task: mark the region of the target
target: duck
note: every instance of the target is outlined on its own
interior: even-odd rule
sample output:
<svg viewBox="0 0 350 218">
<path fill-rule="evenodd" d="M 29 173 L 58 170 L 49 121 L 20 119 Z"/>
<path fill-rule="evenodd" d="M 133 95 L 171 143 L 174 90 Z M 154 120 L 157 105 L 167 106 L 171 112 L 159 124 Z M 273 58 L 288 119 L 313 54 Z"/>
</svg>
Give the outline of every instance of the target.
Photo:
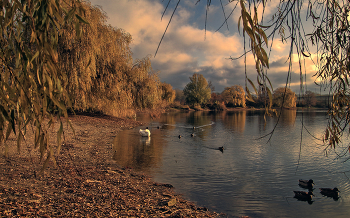
<svg viewBox="0 0 350 218">
<path fill-rule="evenodd" d="M 330 197 L 337 198 L 340 191 L 339 192 L 338 188 L 334 187 L 336 188 L 330 189 L 332 188 L 318 188 L 320 189 L 320 193 L 325 196 Z"/>
<path fill-rule="evenodd" d="M 309 189 L 313 189 L 313 187 L 314 183 L 312 179 L 308 180 L 305 180 L 299 179 L 299 186 L 303 188 Z"/>
<path fill-rule="evenodd" d="M 293 191 L 295 195 L 294 198 L 297 198 L 298 200 L 305 201 L 310 201 L 312 200 L 313 192 L 311 191 L 307 192 L 303 191 Z"/>
<path fill-rule="evenodd" d="M 181 138 L 183 136 L 179 135 L 178 138 Z"/>
<path fill-rule="evenodd" d="M 222 153 L 224 149 L 224 147 L 222 146 L 217 149 L 220 150 Z"/>
<path fill-rule="evenodd" d="M 141 128 L 139 131 L 140 135 L 143 137 L 150 137 L 151 133 L 149 129 L 148 128 L 147 126 L 146 129 L 142 130 Z"/>
<path fill-rule="evenodd" d="M 194 137 L 194 134 L 192 132 L 191 137 Z"/>
</svg>

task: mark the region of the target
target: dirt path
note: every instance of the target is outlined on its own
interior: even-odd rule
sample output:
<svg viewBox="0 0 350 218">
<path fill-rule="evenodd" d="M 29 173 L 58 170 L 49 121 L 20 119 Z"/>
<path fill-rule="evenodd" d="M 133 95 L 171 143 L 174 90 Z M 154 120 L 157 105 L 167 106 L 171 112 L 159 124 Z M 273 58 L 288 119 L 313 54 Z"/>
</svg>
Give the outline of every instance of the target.
<svg viewBox="0 0 350 218">
<path fill-rule="evenodd" d="M 197 206 L 185 200 L 174 192 L 174 188 L 169 184 L 163 184 L 155 183 L 149 176 L 116 166 L 112 158 L 112 141 L 116 134 L 123 129 L 133 128 L 142 124 L 136 121 L 104 116 L 90 116 L 77 115 L 69 117 L 75 130 L 75 137 L 69 128 L 65 130 L 65 141 L 60 153 L 56 158 L 58 167 L 49 166 L 43 173 L 39 173 L 42 165 L 37 151 L 32 151 L 33 145 L 30 132 L 26 135 L 26 140 L 22 147 L 21 154 L 17 153 L 15 137 L 11 138 L 6 142 L 10 145 L 9 158 L 0 157 L 0 217 L 18 217 L 22 216 L 29 217 L 218 217 L 217 213 L 210 211 L 206 208 Z M 55 128 L 51 133 L 51 143 L 55 143 Z"/>
</svg>

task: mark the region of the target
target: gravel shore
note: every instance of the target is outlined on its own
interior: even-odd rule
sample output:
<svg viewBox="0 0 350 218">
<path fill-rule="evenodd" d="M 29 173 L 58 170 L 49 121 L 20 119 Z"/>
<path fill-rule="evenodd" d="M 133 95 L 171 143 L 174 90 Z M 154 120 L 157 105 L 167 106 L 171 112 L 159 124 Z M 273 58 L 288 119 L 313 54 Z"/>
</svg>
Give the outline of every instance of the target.
<svg viewBox="0 0 350 218">
<path fill-rule="evenodd" d="M 15 136 L 10 137 L 6 143 L 10 146 L 9 155 L 6 159 L 2 154 L 0 158 L 0 217 L 116 217 L 224 217 L 224 215 L 216 213 L 186 200 L 180 195 L 176 193 L 171 184 L 161 184 L 154 181 L 147 175 L 116 165 L 112 158 L 113 154 L 112 145 L 113 139 L 119 131 L 136 127 L 143 124 L 136 121 L 106 116 L 96 116 L 74 115 L 70 119 L 75 131 L 75 136 L 71 129 L 65 125 L 64 143 L 59 154 L 56 155 L 57 168 L 51 164 L 44 172 L 40 171 L 43 164 L 40 160 L 39 152 L 34 149 L 32 135 L 29 130 L 22 145 L 20 154 L 18 155 Z M 55 144 L 57 125 L 51 131 L 50 143 Z"/>
</svg>

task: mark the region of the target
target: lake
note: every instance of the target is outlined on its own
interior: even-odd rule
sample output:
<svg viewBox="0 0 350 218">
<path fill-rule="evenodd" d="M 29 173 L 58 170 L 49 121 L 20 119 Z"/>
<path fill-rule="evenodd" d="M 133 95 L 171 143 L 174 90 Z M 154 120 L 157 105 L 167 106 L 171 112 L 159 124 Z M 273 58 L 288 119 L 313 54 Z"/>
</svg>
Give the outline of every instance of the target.
<svg viewBox="0 0 350 218">
<path fill-rule="evenodd" d="M 272 131 L 277 121 L 277 117 L 266 117 L 266 123 L 263 111 L 204 112 L 205 111 L 166 113 L 157 119 L 152 119 L 146 115 L 139 115 L 136 119 L 146 123 L 151 132 L 150 138 L 140 136 L 138 130 L 147 126 L 123 131 L 113 141 L 114 159 L 118 165 L 145 172 L 153 177 L 156 182 L 173 184 L 176 192 L 183 194 L 185 198 L 211 210 L 224 213 L 229 217 L 247 216 L 258 217 L 349 217 L 350 211 L 350 184 L 349 179 L 350 161 L 346 161 L 349 156 L 348 139 L 336 148 L 325 152 L 325 147 L 320 140 L 327 124 L 326 111 L 306 111 L 286 110 L 282 114 L 277 126 L 270 140 L 269 136 L 259 139 Z M 295 200 L 293 191 L 308 191 L 298 186 L 298 179 L 313 179 L 315 184 L 313 202 Z M 337 199 L 322 196 L 319 191 L 320 187 L 339 188 L 341 197 Z M 223 153 L 217 148 L 224 146 Z"/>
</svg>

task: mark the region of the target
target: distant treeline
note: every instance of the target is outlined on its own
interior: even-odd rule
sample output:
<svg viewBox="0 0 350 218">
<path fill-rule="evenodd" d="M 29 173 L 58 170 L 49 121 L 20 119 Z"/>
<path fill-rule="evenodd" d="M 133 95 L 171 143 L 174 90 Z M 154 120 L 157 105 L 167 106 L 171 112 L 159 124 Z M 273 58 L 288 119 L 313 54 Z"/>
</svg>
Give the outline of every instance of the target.
<svg viewBox="0 0 350 218">
<path fill-rule="evenodd" d="M 328 107 L 330 100 L 330 96 L 318 96 L 314 93 L 310 91 L 306 91 L 303 95 L 298 97 L 291 89 L 284 87 L 280 87 L 272 91 L 272 93 L 262 85 L 258 87 L 255 94 L 251 95 L 247 95 L 243 87 L 239 85 L 234 85 L 230 87 L 225 87 L 224 91 L 220 93 L 212 91 L 215 89 L 211 84 L 211 82 L 207 82 L 203 75 L 195 73 L 190 79 L 190 81 L 186 86 L 184 90 L 176 90 L 176 94 L 175 103 L 171 105 L 174 107 L 187 109 L 190 107 L 199 110 L 203 108 L 213 110 L 227 110 L 227 108 L 267 108 L 265 107 L 273 108 L 282 107 L 286 108 L 307 107 L 319 107 L 321 108 Z"/>
<path fill-rule="evenodd" d="M 152 109 L 159 107 L 163 107 L 174 100 L 175 96 L 175 92 L 169 84 L 160 82 L 157 74 L 152 71 L 151 64 L 149 57 L 134 61 L 130 47 L 132 40 L 132 36 L 123 30 L 107 24 L 107 16 L 99 7 L 93 6 L 88 2 L 83 2 L 82 4 L 85 11 L 85 19 L 89 24 L 84 26 L 81 30 L 81 37 L 76 39 L 76 30 L 73 25 L 66 25 L 60 33 L 58 45 L 59 56 L 58 58 L 61 69 L 68 77 L 62 78 L 63 84 L 63 88 L 67 91 L 74 110 L 82 111 L 101 112 L 107 114 L 118 116 L 129 116 L 134 114 L 135 110 Z"/>
</svg>

